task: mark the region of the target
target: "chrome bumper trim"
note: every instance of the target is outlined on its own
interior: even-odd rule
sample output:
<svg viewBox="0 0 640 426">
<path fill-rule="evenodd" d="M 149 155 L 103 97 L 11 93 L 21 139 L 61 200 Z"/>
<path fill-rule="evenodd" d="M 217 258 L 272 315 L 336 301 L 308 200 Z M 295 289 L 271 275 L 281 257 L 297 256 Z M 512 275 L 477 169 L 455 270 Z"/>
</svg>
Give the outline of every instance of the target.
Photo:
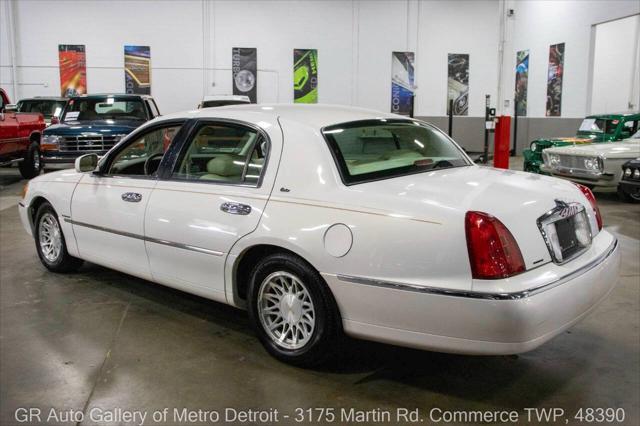
<svg viewBox="0 0 640 426">
<path fill-rule="evenodd" d="M 587 272 L 608 259 L 611 254 L 615 251 L 618 245 L 616 237 L 608 248 L 601 255 L 574 271 L 559 278 L 553 282 L 521 291 L 508 293 L 498 293 L 480 292 L 468 290 L 449 289 L 434 287 L 428 287 L 373 279 L 339 274 L 335 276 L 341 281 L 384 288 L 428 294 L 476 299 L 497 300 L 518 300 L 530 297 L 556 287 Z"/>
<path fill-rule="evenodd" d="M 108 228 L 76 221 L 69 218 L 65 217 L 65 221 L 74 225 L 105 232 L 149 242 L 172 247 L 201 253 L 216 256 L 224 256 L 223 252 L 216 251 L 204 248 L 181 243 L 174 242 L 140 235 L 123 231 L 120 231 Z"/>
</svg>

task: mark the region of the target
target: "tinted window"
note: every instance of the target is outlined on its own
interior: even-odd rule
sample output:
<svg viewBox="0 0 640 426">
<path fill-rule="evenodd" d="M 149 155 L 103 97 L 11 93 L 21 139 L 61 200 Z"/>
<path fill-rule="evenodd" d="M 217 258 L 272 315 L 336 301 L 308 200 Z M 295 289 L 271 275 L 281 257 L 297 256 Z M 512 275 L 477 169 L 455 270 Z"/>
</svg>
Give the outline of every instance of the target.
<svg viewBox="0 0 640 426">
<path fill-rule="evenodd" d="M 147 115 L 143 101 L 138 99 L 111 97 L 106 97 L 102 98 L 71 99 L 64 114 L 63 121 L 79 121 L 116 119 L 131 120 L 147 120 Z"/>
<path fill-rule="evenodd" d="M 138 137 L 128 143 L 126 147 L 117 154 L 109 169 L 109 174 L 124 175 L 143 175 L 154 176 L 164 155 L 181 126 L 179 125 L 174 125 L 153 130 Z"/>
<path fill-rule="evenodd" d="M 19 112 L 42 113 L 44 117 L 48 119 L 55 115 L 55 116 L 59 116 L 64 108 L 66 101 L 46 100 L 41 100 L 28 100 L 20 101 L 17 106 Z"/>
<path fill-rule="evenodd" d="M 210 101 L 203 101 L 201 105 L 202 108 L 216 107 L 232 105 L 245 105 L 250 103 L 244 101 L 224 100 L 212 100 Z"/>
<path fill-rule="evenodd" d="M 437 169 L 464 166 L 470 163 L 448 137 L 435 128 L 412 121 L 400 120 L 369 120 L 327 127 L 322 131 L 333 152 L 345 183 L 356 183 L 374 179 L 385 178 Z"/>
<path fill-rule="evenodd" d="M 225 124 L 208 124 L 200 127 L 193 138 L 186 146 L 177 164 L 173 177 L 179 179 L 228 183 L 257 184 L 261 175 L 265 163 L 267 147 L 266 141 L 256 130 L 240 126 Z"/>
</svg>

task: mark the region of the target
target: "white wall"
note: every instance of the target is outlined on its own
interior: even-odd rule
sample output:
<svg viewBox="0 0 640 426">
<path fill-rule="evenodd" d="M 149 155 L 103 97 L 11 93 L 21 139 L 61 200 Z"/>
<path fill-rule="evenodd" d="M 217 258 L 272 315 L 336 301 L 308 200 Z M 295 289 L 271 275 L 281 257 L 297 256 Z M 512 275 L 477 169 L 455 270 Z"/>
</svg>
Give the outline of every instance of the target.
<svg viewBox="0 0 640 426">
<path fill-rule="evenodd" d="M 636 66 L 640 52 L 640 14 L 600 24 L 595 26 L 595 39 L 591 96 L 591 108 L 590 113 L 594 114 L 626 110 L 631 103 L 633 108 L 639 108 L 637 87 L 640 86 L 640 71 Z"/>
<path fill-rule="evenodd" d="M 351 104 L 385 111 L 389 110 L 390 94 L 391 51 L 416 51 L 416 114 L 422 116 L 443 116 L 446 110 L 447 53 L 470 53 L 470 116 L 484 116 L 484 94 L 491 94 L 495 105 L 498 85 L 498 49 L 501 7 L 498 0 L 438 1 L 397 0 L 393 1 L 206 1 L 196 0 L 170 1 L 155 0 L 145 1 L 39 1 L 14 1 L 17 38 L 18 94 L 12 98 L 59 93 L 58 44 L 85 44 L 87 53 L 87 79 L 89 92 L 120 92 L 124 90 L 123 49 L 124 44 L 151 45 L 152 91 L 163 113 L 193 108 L 204 94 L 225 94 L 231 92 L 231 47 L 256 47 L 258 51 L 258 94 L 260 102 L 292 102 L 292 64 L 293 48 L 317 48 L 319 57 L 319 101 L 323 103 Z M 529 116 L 544 116 L 548 51 L 549 44 L 566 42 L 564 89 L 562 110 L 565 117 L 581 117 L 586 113 L 592 24 L 640 12 L 640 1 L 519 1 L 507 0 L 508 5 L 516 10 L 516 16 L 510 20 L 505 47 L 503 97 L 513 99 L 515 50 L 530 49 Z M 5 0 L 0 0 L 0 84 L 11 92 L 11 69 L 6 33 Z"/>
<path fill-rule="evenodd" d="M 399 0 L 393 1 L 226 1 L 204 2 L 197 0 L 176 2 L 160 1 L 32 1 L 14 2 L 16 20 L 19 97 L 59 94 L 58 44 L 85 44 L 87 54 L 87 82 L 89 92 L 119 92 L 124 90 L 123 63 L 123 44 L 151 45 L 152 91 L 163 112 L 192 108 L 204 94 L 231 93 L 231 47 L 256 47 L 258 51 L 259 102 L 292 102 L 292 65 L 294 48 L 317 48 L 319 57 L 319 102 L 355 105 L 389 111 L 391 59 L 391 51 L 417 50 L 417 80 L 420 84 L 415 111 L 420 115 L 441 115 L 446 109 L 446 53 L 451 52 L 471 53 L 471 77 L 472 115 L 482 115 L 483 94 L 495 92 L 495 78 L 490 78 L 495 66 L 495 33 L 492 29 L 498 18 L 496 1 L 466 2 Z M 10 91 L 11 77 L 6 35 L 2 30 L 0 83 Z M 220 69 L 205 72 L 204 82 L 202 67 Z M 4 15 L 1 22 L 3 29 L 7 27 Z M 475 16 L 465 15 L 471 10 Z"/>
<path fill-rule="evenodd" d="M 603 1 L 580 0 L 556 1 L 522 0 L 517 1 L 509 0 L 508 7 L 514 9 L 512 40 L 506 46 L 505 64 L 511 64 L 505 83 L 506 92 L 512 100 L 515 83 L 515 51 L 530 49 L 530 62 L 528 90 L 528 115 L 534 117 L 545 117 L 546 93 L 549 45 L 565 42 L 565 55 L 563 85 L 562 117 L 584 117 L 588 112 L 592 47 L 592 26 L 599 23 L 640 13 L 640 1 L 613 0 Z"/>
</svg>

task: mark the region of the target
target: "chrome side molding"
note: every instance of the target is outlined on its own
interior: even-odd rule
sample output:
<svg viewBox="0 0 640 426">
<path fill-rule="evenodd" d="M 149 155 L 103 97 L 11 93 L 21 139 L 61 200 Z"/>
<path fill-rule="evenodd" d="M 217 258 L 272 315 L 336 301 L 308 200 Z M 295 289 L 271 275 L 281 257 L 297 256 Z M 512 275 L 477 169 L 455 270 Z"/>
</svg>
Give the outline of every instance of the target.
<svg viewBox="0 0 640 426">
<path fill-rule="evenodd" d="M 618 245 L 618 240 L 614 237 L 613 241 L 606 251 L 596 258 L 574 271 L 561 277 L 550 283 L 516 292 L 495 293 L 487 292 L 481 292 L 469 290 L 445 289 L 446 288 L 419 286 L 408 284 L 340 274 L 335 275 L 340 281 L 391 289 L 436 295 L 491 300 L 520 300 L 538 294 L 556 287 L 587 272 L 608 259 L 611 254 L 615 251 Z"/>
<path fill-rule="evenodd" d="M 185 244 L 151 237 L 148 237 L 132 233 L 121 231 L 77 221 L 65 217 L 64 221 L 74 225 L 96 230 L 122 236 L 136 239 L 181 249 L 187 250 L 215 256 L 223 256 L 225 253 L 200 247 Z"/>
</svg>

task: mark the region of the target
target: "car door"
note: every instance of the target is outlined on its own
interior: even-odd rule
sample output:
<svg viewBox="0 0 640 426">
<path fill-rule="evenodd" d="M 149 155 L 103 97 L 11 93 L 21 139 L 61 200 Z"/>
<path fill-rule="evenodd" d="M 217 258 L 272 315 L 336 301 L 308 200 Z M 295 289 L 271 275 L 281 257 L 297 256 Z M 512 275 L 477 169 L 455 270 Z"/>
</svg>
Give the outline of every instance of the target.
<svg viewBox="0 0 640 426">
<path fill-rule="evenodd" d="M 19 130 L 19 125 L 16 117 L 16 113 L 12 112 L 4 112 L 0 112 L 0 155 L 12 155 L 19 150 L 19 147 L 22 137 Z"/>
<path fill-rule="evenodd" d="M 147 208 L 145 222 L 147 251 L 152 274 L 155 281 L 220 301 L 225 301 L 224 274 L 225 258 L 236 241 L 256 228 L 271 191 L 275 177 L 276 169 L 273 158 L 279 158 L 282 136 L 274 127 L 260 128 L 251 124 L 225 120 L 198 120 L 184 144 L 172 167 L 158 183 L 153 192 Z M 274 155 L 274 146 L 279 153 Z"/>
<path fill-rule="evenodd" d="M 166 138 L 174 139 L 184 121 L 169 121 L 147 128 L 135 133 L 127 142 L 113 150 L 101 165 L 99 173 L 88 173 L 83 175 L 72 197 L 71 221 L 81 258 L 146 279 L 151 279 L 144 240 L 144 215 L 153 189 L 157 182 L 157 167 L 170 146 Z"/>
</svg>

